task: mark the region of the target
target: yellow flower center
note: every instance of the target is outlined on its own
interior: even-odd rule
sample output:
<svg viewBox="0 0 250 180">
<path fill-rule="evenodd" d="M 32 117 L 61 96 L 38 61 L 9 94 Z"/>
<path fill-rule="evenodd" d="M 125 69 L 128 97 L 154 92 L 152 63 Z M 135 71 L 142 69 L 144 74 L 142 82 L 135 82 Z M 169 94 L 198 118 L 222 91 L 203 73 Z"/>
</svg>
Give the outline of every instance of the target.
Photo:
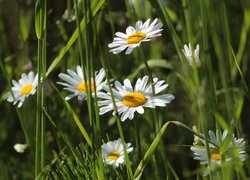
<svg viewBox="0 0 250 180">
<path fill-rule="evenodd" d="M 33 87 L 33 85 L 31 84 L 29 84 L 23 87 L 22 88 L 20 92 L 22 96 L 25 95 L 29 94 L 31 91 Z"/>
<path fill-rule="evenodd" d="M 218 150 L 213 150 L 212 153 L 211 157 L 213 158 L 211 159 L 217 160 L 221 160 L 222 158 Z"/>
<path fill-rule="evenodd" d="M 144 39 L 145 39 L 146 35 L 145 33 L 141 32 L 137 32 L 128 37 L 127 42 L 129 44 L 135 44 L 139 42 Z"/>
<path fill-rule="evenodd" d="M 137 107 L 146 103 L 146 98 L 143 93 L 137 92 L 130 92 L 132 93 L 127 93 L 122 99 L 122 103 L 125 105 L 129 107 Z"/>
<path fill-rule="evenodd" d="M 91 92 L 95 91 L 95 87 L 93 82 L 89 83 L 81 82 L 83 83 L 81 83 L 77 86 L 77 90 L 79 90 L 81 92 L 86 92 L 87 90 L 86 84 L 89 88 L 89 84 L 90 84 Z"/>
<path fill-rule="evenodd" d="M 110 160 L 117 160 L 119 158 L 120 154 L 121 153 L 117 151 L 113 151 L 115 152 L 110 153 L 107 158 Z"/>
</svg>

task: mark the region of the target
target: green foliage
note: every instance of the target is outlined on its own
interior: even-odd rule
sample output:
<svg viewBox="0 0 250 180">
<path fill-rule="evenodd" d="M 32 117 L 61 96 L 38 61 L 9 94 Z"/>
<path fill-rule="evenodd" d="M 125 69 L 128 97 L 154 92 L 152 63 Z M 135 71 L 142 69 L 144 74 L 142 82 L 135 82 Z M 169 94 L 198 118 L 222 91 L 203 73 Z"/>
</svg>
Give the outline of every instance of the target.
<svg viewBox="0 0 250 180">
<path fill-rule="evenodd" d="M 0 4 L 0 65 L 1 69 L 0 86 L 0 120 L 0 179 L 139 179 L 208 179 L 201 175 L 208 166 L 210 171 L 209 179 L 246 179 L 250 177 L 250 161 L 248 157 L 245 161 L 238 160 L 239 152 L 234 143 L 234 137 L 229 135 L 220 145 L 214 144 L 209 138 L 208 130 L 218 131 L 218 141 L 222 141 L 222 130 L 226 130 L 235 137 L 249 139 L 250 135 L 249 118 L 249 59 L 250 45 L 249 41 L 250 21 L 250 4 L 248 0 L 235 1 L 231 0 L 202 0 L 198 1 L 186 0 L 177 1 L 157 0 L 131 0 L 119 1 L 105 0 L 27 1 L 2 0 Z M 104 68 L 109 89 L 114 86 L 113 82 L 117 80 L 121 82 L 127 78 L 134 84 L 137 79 L 146 75 L 150 77 L 151 85 L 154 77 L 165 81 L 169 85 L 166 93 L 173 94 L 176 98 L 166 107 L 158 107 L 154 109 L 145 109 L 144 114 L 135 113 L 133 120 L 121 121 L 112 96 L 115 117 L 110 112 L 99 116 L 98 98 L 93 99 L 89 86 L 86 91 L 87 101 L 80 101 L 74 98 L 67 102 L 64 98 L 69 92 L 62 89 L 56 82 L 60 81 L 58 73 L 64 73 L 69 69 L 75 69 L 75 65 L 81 65 L 84 70 L 85 81 L 90 81 L 97 69 Z M 149 19 L 157 18 L 163 25 L 162 35 L 149 42 L 141 43 L 129 56 L 122 52 L 116 55 L 109 52 L 108 44 L 112 42 L 116 32 L 125 32 L 128 26 L 134 26 L 137 21 Z M 40 81 L 35 96 L 30 95 L 25 101 L 22 107 L 18 108 L 6 101 L 7 94 L 11 89 L 11 79 L 19 80 L 21 73 L 32 71 L 38 72 Z M 193 135 L 203 139 L 207 157 L 212 158 L 209 144 L 213 144 L 223 156 L 234 146 L 232 161 L 222 160 L 219 167 L 209 161 L 209 165 L 201 165 L 193 159 L 193 155 L 190 149 L 193 143 Z M 125 151 L 125 163 L 116 168 L 107 164 L 102 160 L 101 143 L 122 138 L 123 148 L 129 141 L 135 149 L 129 154 Z M 183 53 L 184 44 L 190 43 L 193 49 L 200 44 L 199 58 L 200 65 L 190 63 Z M 30 147 L 22 154 L 18 154 L 12 147 L 17 143 L 26 143 Z M 249 147 L 246 142 L 246 153 L 249 154 Z M 191 55 L 192 63 L 196 56 Z M 191 129 L 195 124 L 196 130 Z M 170 123 L 176 125 L 168 127 Z"/>
</svg>

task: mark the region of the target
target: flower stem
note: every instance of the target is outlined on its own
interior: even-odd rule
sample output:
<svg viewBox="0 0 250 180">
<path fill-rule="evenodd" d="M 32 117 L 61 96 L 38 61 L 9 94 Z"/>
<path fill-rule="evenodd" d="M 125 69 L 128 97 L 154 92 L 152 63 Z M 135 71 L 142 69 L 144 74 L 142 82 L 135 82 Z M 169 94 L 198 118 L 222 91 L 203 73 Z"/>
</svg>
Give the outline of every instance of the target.
<svg viewBox="0 0 250 180">
<path fill-rule="evenodd" d="M 119 116 L 118 110 L 115 101 L 114 96 L 111 85 L 110 80 L 110 79 L 106 65 L 106 63 L 100 55 L 101 62 L 103 67 L 105 71 L 107 82 L 111 97 L 114 110 L 117 124 L 119 134 L 121 138 L 123 146 L 125 157 L 126 166 L 127 170 L 128 177 L 129 179 L 133 179 L 133 174 L 131 166 L 128 155 L 126 144 L 124 139 L 124 135 L 123 130 L 121 124 L 121 120 Z M 100 45 L 98 41 L 98 44 L 99 50 L 101 46 Z M 100 52 L 101 54 L 101 51 Z"/>
<path fill-rule="evenodd" d="M 146 69 L 148 72 L 149 78 L 151 83 L 152 89 L 152 93 L 154 97 L 155 94 L 155 90 L 153 78 L 151 70 L 148 64 L 146 59 L 143 57 L 143 59 Z"/>
<path fill-rule="evenodd" d="M 140 128 L 138 123 L 136 119 L 134 122 L 135 123 L 136 133 L 136 145 L 138 152 L 138 158 L 141 159 L 142 157 L 141 145 L 140 136 Z"/>
<path fill-rule="evenodd" d="M 36 33 L 38 41 L 37 71 L 38 75 L 37 97 L 37 101 L 36 124 L 36 141 L 35 162 L 35 177 L 36 177 L 40 174 L 43 169 L 45 165 L 45 133 L 46 129 L 45 122 L 45 117 L 43 113 L 43 109 L 42 109 L 45 105 L 45 97 L 44 84 L 46 72 L 46 0 L 45 1 L 37 0 L 36 3 L 36 10 L 35 14 L 36 18 L 35 24 L 36 28 Z M 44 177 L 43 176 L 38 179 L 44 179 Z"/>
</svg>

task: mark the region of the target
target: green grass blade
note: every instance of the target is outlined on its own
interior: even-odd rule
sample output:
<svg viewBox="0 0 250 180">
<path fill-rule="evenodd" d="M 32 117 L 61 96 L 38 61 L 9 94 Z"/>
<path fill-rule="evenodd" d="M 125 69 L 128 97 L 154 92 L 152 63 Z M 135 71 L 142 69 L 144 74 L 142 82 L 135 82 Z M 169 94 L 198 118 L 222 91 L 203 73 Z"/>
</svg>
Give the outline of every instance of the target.
<svg viewBox="0 0 250 180">
<path fill-rule="evenodd" d="M 149 0 L 149 1 L 153 7 L 157 10 L 158 14 L 160 17 L 164 26 L 168 28 L 172 37 L 173 42 L 178 54 L 181 59 L 182 55 L 182 52 L 180 48 L 178 47 L 182 46 L 182 43 L 180 38 L 176 32 L 174 26 L 170 17 L 168 13 L 164 8 L 164 6 L 162 2 L 157 0 Z"/>
<path fill-rule="evenodd" d="M 166 129 L 171 122 L 166 122 L 168 123 L 165 123 L 158 134 L 155 138 L 145 154 L 143 158 L 140 162 L 136 169 L 134 176 L 135 179 L 138 179 L 142 174 L 144 169 L 150 158 L 153 154 L 159 142 L 162 138 L 163 134 L 164 134 Z"/>
<path fill-rule="evenodd" d="M 232 48 L 231 46 L 231 53 L 232 53 L 235 64 L 240 75 L 244 86 L 246 92 L 248 92 L 248 88 L 246 83 L 244 79 L 244 77 L 239 65 L 238 61 Z"/>
<path fill-rule="evenodd" d="M 79 36 L 79 32 L 78 29 L 76 29 L 71 37 L 64 48 L 62 48 L 59 54 L 54 60 L 48 69 L 46 75 L 46 77 L 50 74 L 57 65 L 62 59 L 64 56 L 68 51 L 74 43 L 78 37 Z M 93 9 L 93 16 L 97 15 L 96 14 L 102 6 L 104 4 L 105 0 L 100 0 Z M 86 26 L 86 22 L 90 21 L 89 20 L 89 17 L 85 17 L 88 19 L 83 18 L 80 23 L 80 31 L 82 31 L 84 30 Z"/>
<path fill-rule="evenodd" d="M 172 64 L 163 59 L 150 59 L 152 60 L 148 60 L 147 62 L 150 68 L 157 67 L 165 68 L 166 69 L 170 69 L 170 70 L 174 68 Z M 145 68 L 145 64 L 144 63 L 142 64 L 136 69 L 135 69 L 133 73 L 128 76 L 129 79 L 132 79 L 136 77 L 139 73 L 139 72 Z"/>
<path fill-rule="evenodd" d="M 51 83 L 52 86 L 58 94 L 63 101 L 67 109 L 72 115 L 73 118 L 81 133 L 90 147 L 92 147 L 91 139 L 90 138 L 87 132 L 82 124 L 80 120 L 74 111 L 71 107 L 70 105 L 61 94 L 57 88 Z"/>
<path fill-rule="evenodd" d="M 249 32 L 250 28 L 250 7 L 249 3 L 247 4 L 248 3 L 243 3 L 244 9 L 244 22 L 243 22 L 241 31 L 240 36 L 240 40 L 238 50 L 236 55 L 237 59 L 241 61 L 242 59 L 243 54 L 247 44 L 247 36 Z"/>
</svg>

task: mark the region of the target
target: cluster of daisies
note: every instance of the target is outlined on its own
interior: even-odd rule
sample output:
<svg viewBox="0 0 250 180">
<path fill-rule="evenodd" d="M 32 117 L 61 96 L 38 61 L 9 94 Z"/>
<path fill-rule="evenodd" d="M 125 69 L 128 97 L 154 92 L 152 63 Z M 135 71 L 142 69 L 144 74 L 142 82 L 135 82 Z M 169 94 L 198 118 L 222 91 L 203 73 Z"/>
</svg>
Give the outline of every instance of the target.
<svg viewBox="0 0 250 180">
<path fill-rule="evenodd" d="M 64 82 L 58 82 L 58 84 L 63 86 L 65 91 L 66 90 L 71 93 L 64 99 L 69 100 L 76 97 L 80 100 L 87 100 L 87 92 L 90 92 L 93 98 L 97 98 L 99 108 L 99 114 L 102 115 L 113 110 L 113 116 L 115 116 L 114 106 L 111 95 L 112 93 L 118 113 L 123 122 L 128 119 L 133 120 L 135 112 L 142 114 L 144 113 L 144 108 L 164 107 L 171 102 L 175 97 L 171 94 L 159 94 L 169 86 L 164 81 L 154 77 L 153 82 L 149 82 L 149 77 L 145 76 L 141 78 L 138 78 L 133 86 L 129 79 L 125 79 L 122 83 L 118 81 L 114 81 L 111 88 L 107 85 L 105 78 L 105 72 L 103 68 L 95 72 L 95 76 L 90 78 L 85 76 L 82 66 L 77 65 L 75 71 L 68 68 L 67 73 L 61 73 L 57 76 Z M 138 21 L 135 26 L 135 28 L 130 26 L 126 29 L 126 33 L 117 32 L 113 42 L 108 45 L 111 53 L 116 54 L 125 51 L 125 54 L 129 54 L 143 42 L 149 41 L 154 37 L 161 36 L 162 24 L 158 23 L 156 18 L 150 25 L 150 18 L 144 23 Z M 28 96 L 35 94 L 38 81 L 38 74 L 34 75 L 34 71 L 27 74 L 23 73 L 19 82 L 13 80 L 12 82 L 13 86 L 11 92 L 8 92 L 7 101 L 14 102 L 14 105 L 18 103 L 18 107 L 21 107 Z M 130 143 L 125 144 L 125 148 L 120 139 L 114 141 L 110 141 L 102 145 L 102 154 L 104 162 L 109 165 L 118 166 L 124 163 L 124 147 L 128 153 L 132 152 L 133 148 Z M 191 66 L 200 66 L 199 53 L 199 44 L 194 51 L 189 43 L 189 46 L 185 45 L 184 46 L 183 52 L 186 59 Z M 218 148 L 219 146 L 218 139 L 214 134 L 210 132 L 210 140 L 214 143 L 209 145 L 212 160 L 216 160 L 219 164 L 221 160 L 221 155 Z M 195 159 L 200 160 L 202 164 L 208 164 L 209 160 L 206 150 L 203 146 L 194 146 L 190 149 L 195 153 Z M 245 155 L 244 147 L 245 141 L 242 139 L 236 140 L 232 146 L 237 149 L 242 160 Z M 227 134 L 223 134 L 222 140 L 226 139 Z M 200 141 L 204 144 L 204 140 L 200 139 Z"/>
<path fill-rule="evenodd" d="M 143 78 L 138 78 L 134 86 L 129 79 L 125 79 L 122 83 L 115 81 L 110 90 L 105 80 L 105 71 L 102 69 L 96 72 L 94 77 L 88 77 L 84 76 L 84 72 L 81 66 L 77 65 L 75 70 L 68 69 L 66 74 L 61 72 L 58 77 L 64 82 L 57 82 L 71 93 L 64 99 L 69 100 L 76 97 L 80 100 L 87 100 L 87 92 L 91 92 L 92 98 L 98 98 L 98 106 L 100 106 L 100 115 L 104 114 L 112 110 L 115 117 L 114 106 L 111 95 L 113 93 L 118 113 L 121 117 L 121 121 L 124 121 L 128 119 L 133 120 L 135 112 L 142 114 L 144 113 L 144 108 L 154 108 L 157 106 L 164 107 L 174 99 L 174 96 L 170 94 L 158 94 L 168 87 L 164 80 L 158 80 L 158 78 L 154 78 L 150 84 L 148 76 L 144 76 Z M 157 23 L 157 18 L 150 24 L 150 18 L 144 23 L 137 21 L 135 28 L 130 26 L 126 29 L 126 33 L 117 32 L 113 42 L 108 45 L 111 49 L 112 54 L 117 54 L 126 49 L 125 54 L 129 54 L 143 42 L 149 41 L 154 37 L 160 36 L 162 25 L 161 23 Z M 38 81 L 37 73 L 34 77 L 34 71 L 27 74 L 24 73 L 18 83 L 13 80 L 12 83 L 13 84 L 12 91 L 8 93 L 7 100 L 10 102 L 18 103 L 19 109 L 23 104 L 25 99 L 30 95 L 35 94 Z M 124 162 L 124 152 L 123 145 L 120 138 L 119 140 L 111 141 L 101 146 L 104 161 L 108 164 L 112 164 L 116 166 Z M 129 142 L 126 145 L 127 152 L 129 153 L 134 149 Z M 153 92 L 152 84 L 155 87 Z"/>
</svg>

